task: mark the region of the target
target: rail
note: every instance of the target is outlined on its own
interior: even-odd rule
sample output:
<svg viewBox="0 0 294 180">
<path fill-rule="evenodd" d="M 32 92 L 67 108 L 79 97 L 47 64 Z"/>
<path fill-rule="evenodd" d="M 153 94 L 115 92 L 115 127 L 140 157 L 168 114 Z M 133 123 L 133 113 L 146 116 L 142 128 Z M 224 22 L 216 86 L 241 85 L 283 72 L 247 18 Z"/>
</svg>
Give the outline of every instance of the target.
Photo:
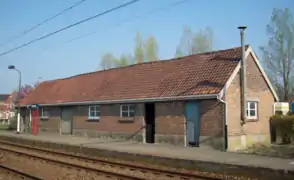
<svg viewBox="0 0 294 180">
<path fill-rule="evenodd" d="M 37 180 L 42 180 L 42 179 L 33 175 L 31 175 L 29 174 L 16 169 L 6 166 L 2 164 L 0 164 L 0 169 L 4 170 L 10 173 L 14 174 L 14 176 L 17 176 L 23 178 L 21 179 Z"/>
<path fill-rule="evenodd" d="M 104 165 L 106 164 L 110 166 L 119 168 L 120 169 L 130 169 L 133 171 L 137 171 L 142 173 L 146 173 L 161 176 L 170 177 L 174 177 L 187 180 L 191 179 L 212 180 L 220 180 L 224 179 L 220 177 L 215 177 L 202 175 L 200 174 L 168 170 L 144 166 L 142 165 L 136 165 L 128 163 L 125 163 L 108 160 L 80 155 L 53 150 L 51 150 L 43 148 L 38 148 L 26 145 L 22 145 L 20 144 L 3 141 L 0 141 L 1 144 L 9 146 L 13 146 L 17 148 L 21 148 L 48 154 L 64 156 L 70 158 L 78 159 L 79 160 L 88 162 L 97 163 Z M 42 160 L 50 161 L 68 166 L 74 166 L 77 168 L 84 168 L 90 171 L 102 171 L 99 173 L 103 173 L 105 174 L 110 173 L 95 168 L 87 167 L 75 164 L 74 165 L 70 163 L 66 162 L 63 162 L 42 157 L 38 156 L 37 158 L 44 159 Z M 119 177 L 123 179 L 131 179 L 129 178 L 137 179 L 134 177 L 132 177 L 118 173 L 113 173 L 115 174 L 110 174 L 111 176 L 115 176 Z M 8 151 L 18 153 L 24 155 L 31 156 L 35 156 L 33 155 L 21 152 L 15 152 L 14 150 L 10 150 L 6 148 L 0 147 L 0 150 Z M 137 178 L 138 180 L 141 179 L 145 179 L 143 178 Z"/>
</svg>

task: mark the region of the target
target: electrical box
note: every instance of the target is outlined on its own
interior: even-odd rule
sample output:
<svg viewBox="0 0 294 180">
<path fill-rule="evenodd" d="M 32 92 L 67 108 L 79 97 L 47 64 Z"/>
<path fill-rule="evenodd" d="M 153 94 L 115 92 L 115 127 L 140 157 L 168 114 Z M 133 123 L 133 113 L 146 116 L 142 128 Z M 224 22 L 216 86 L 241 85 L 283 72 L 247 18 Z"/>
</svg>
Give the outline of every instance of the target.
<svg viewBox="0 0 294 180">
<path fill-rule="evenodd" d="M 278 113 L 285 115 L 289 112 L 290 108 L 289 110 L 289 103 L 287 102 L 278 102 L 274 104 L 274 113 L 277 114 L 277 113 L 280 114 Z"/>
</svg>

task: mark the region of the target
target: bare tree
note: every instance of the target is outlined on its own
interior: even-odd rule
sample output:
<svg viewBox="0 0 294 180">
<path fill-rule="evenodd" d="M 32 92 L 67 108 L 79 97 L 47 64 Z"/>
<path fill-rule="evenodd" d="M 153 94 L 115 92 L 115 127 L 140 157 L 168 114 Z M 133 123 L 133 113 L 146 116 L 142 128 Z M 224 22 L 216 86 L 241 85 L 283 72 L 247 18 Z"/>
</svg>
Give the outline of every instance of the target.
<svg viewBox="0 0 294 180">
<path fill-rule="evenodd" d="M 144 51 L 143 48 L 143 41 L 140 33 L 138 32 L 136 36 L 136 44 L 134 52 L 134 57 L 136 61 L 137 59 L 137 63 L 142 63 L 143 61 L 144 52 L 142 51 Z"/>
<path fill-rule="evenodd" d="M 288 8 L 284 9 L 277 9 L 273 9 L 273 10 L 270 22 L 267 26 L 267 33 L 269 37 L 268 44 L 260 48 L 263 54 L 264 59 L 264 63 L 268 72 L 271 77 L 271 79 L 275 85 L 276 89 L 284 101 L 288 101 L 291 92 L 293 88 L 293 74 L 294 48 L 294 23 L 292 14 Z"/>
<path fill-rule="evenodd" d="M 133 63 L 132 60 L 132 56 L 130 55 L 122 54 L 120 58 L 121 59 L 117 59 L 116 63 L 118 67 L 128 66 L 129 65 Z"/>
<path fill-rule="evenodd" d="M 117 67 L 117 61 L 115 57 L 110 53 L 106 53 L 102 55 L 101 58 L 100 65 L 104 70 L 113 68 Z"/>
<path fill-rule="evenodd" d="M 105 70 L 117 67 L 121 67 L 133 64 L 145 62 L 143 61 L 153 61 L 158 60 L 158 45 L 155 37 L 154 36 L 150 36 L 146 41 L 143 40 L 140 33 L 138 32 L 136 36 L 136 44 L 134 50 L 134 54 L 122 54 L 120 58 L 116 58 L 113 54 L 109 53 L 106 53 L 101 56 L 100 66 Z"/>
<path fill-rule="evenodd" d="M 206 29 L 201 29 L 195 33 L 188 27 L 184 27 L 183 34 L 181 38 L 179 46 L 177 48 L 176 53 L 176 57 L 178 57 L 195 54 L 205 52 L 212 51 L 213 47 L 213 43 L 214 37 L 213 30 L 209 27 L 204 28 Z"/>
<path fill-rule="evenodd" d="M 158 45 L 155 37 L 154 36 L 150 36 L 145 42 L 144 50 L 145 58 L 148 61 L 154 61 L 158 60 Z"/>
</svg>

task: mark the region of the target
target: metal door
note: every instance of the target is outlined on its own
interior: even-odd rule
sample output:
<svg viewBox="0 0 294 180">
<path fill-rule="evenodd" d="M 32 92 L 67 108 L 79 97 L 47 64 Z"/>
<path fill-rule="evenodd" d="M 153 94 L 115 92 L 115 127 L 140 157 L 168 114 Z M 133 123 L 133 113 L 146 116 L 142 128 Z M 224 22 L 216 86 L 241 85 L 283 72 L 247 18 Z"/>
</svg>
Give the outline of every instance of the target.
<svg viewBox="0 0 294 180">
<path fill-rule="evenodd" d="M 67 108 L 62 108 L 61 119 L 61 133 L 64 134 L 71 134 L 72 132 L 72 127 L 73 113 L 73 109 L 69 107 L 65 107 Z"/>
<path fill-rule="evenodd" d="M 190 146 L 195 146 L 199 147 L 200 130 L 200 126 L 199 103 L 196 101 L 190 101 L 186 103 L 186 114 L 185 112 L 186 118 L 186 133 L 187 145 Z"/>
</svg>

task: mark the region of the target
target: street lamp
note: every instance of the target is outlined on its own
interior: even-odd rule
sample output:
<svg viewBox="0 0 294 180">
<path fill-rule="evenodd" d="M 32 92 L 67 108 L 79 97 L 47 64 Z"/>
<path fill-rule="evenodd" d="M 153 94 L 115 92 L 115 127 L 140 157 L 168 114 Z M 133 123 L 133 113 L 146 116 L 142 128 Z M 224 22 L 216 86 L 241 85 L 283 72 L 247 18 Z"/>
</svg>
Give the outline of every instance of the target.
<svg viewBox="0 0 294 180">
<path fill-rule="evenodd" d="M 19 75 L 19 78 L 18 91 L 16 99 L 16 101 L 18 105 L 17 121 L 17 134 L 19 134 L 20 130 L 20 106 L 19 99 L 20 95 L 21 83 L 21 74 L 20 70 L 16 69 L 14 65 L 10 65 L 9 67 L 8 65 L 8 69 L 17 71 Z"/>
</svg>

